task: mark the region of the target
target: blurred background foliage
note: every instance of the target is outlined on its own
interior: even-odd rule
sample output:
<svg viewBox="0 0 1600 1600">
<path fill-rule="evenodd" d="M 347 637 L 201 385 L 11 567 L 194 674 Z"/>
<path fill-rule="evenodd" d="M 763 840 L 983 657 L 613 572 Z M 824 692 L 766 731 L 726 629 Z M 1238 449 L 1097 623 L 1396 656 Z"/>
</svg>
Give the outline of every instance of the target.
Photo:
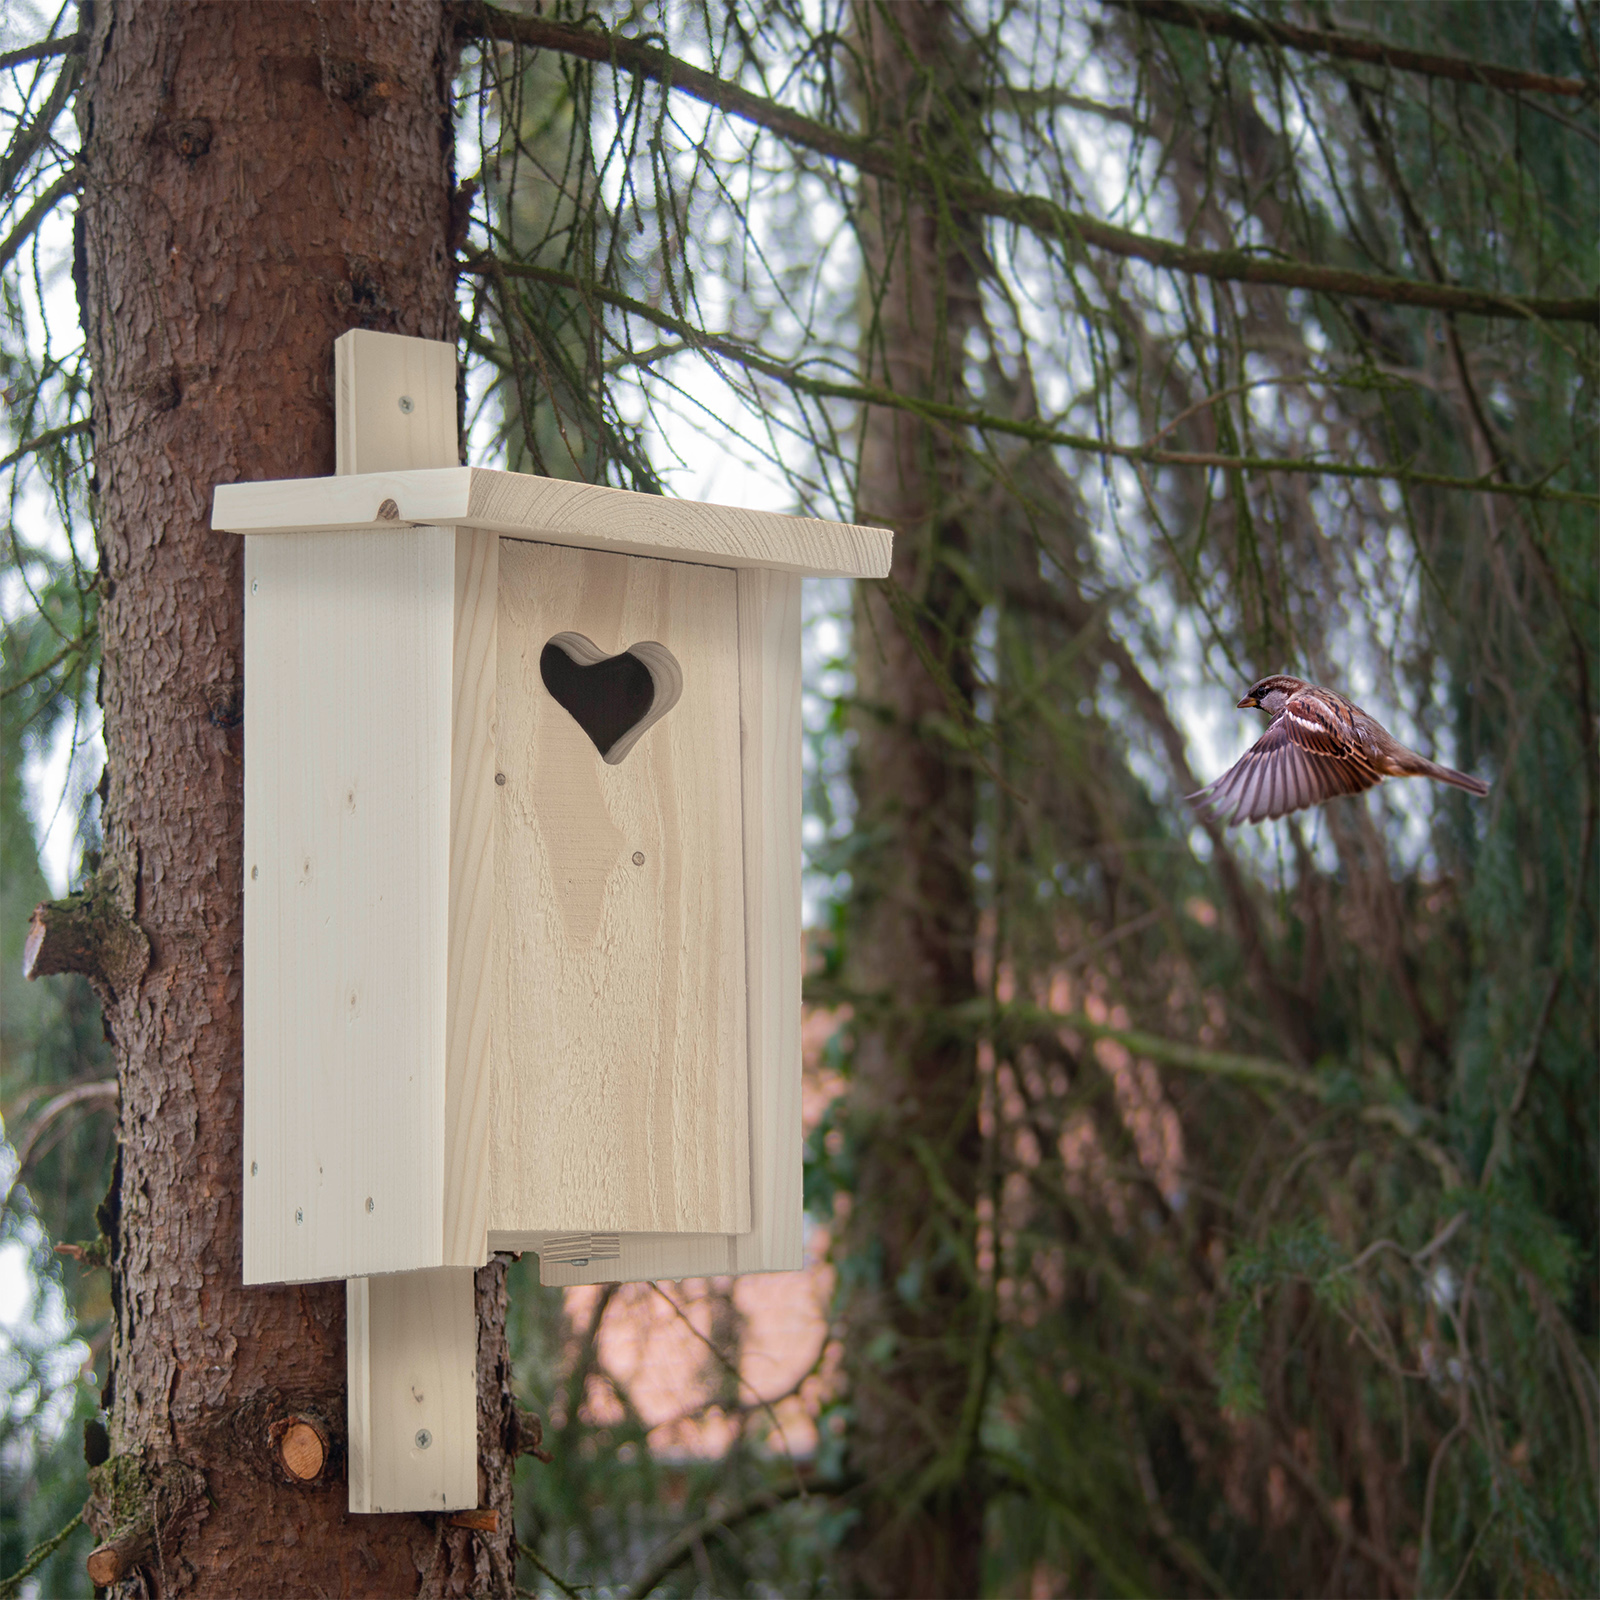
<svg viewBox="0 0 1600 1600">
<path fill-rule="evenodd" d="M 1600 1144 L 1597 1015 L 1597 31 L 1590 0 L 871 4 L 830 0 L 458 9 L 458 216 L 467 443 L 475 461 L 895 527 L 895 575 L 857 596 L 816 584 L 807 596 L 808 1198 L 823 1303 L 787 1396 L 766 1391 L 748 1362 L 758 1314 L 731 1284 L 540 1291 L 530 1259 L 511 1276 L 516 1383 L 554 1459 L 518 1467 L 522 1584 L 539 1592 L 1083 1594 L 1591 1594 L 1600 1591 Z M 43 825 L 58 810 L 78 829 L 73 886 L 95 870 L 93 477 L 71 277 L 73 48 L 72 10 L 15 14 L 5 37 L 4 462 L 9 488 L 4 614 L 0 1031 L 9 1188 L 0 1247 L 26 1268 L 33 1309 L 4 1329 L 0 1575 L 77 1509 L 106 1307 L 91 1248 L 114 1153 L 95 1000 L 82 986 L 19 980 Z M 1202 825 L 1182 801 L 1255 735 L 1230 708 L 1256 676 L 1282 669 L 1351 693 L 1410 745 L 1492 781 L 1488 800 L 1406 784 L 1238 834 Z M 677 1416 L 642 1401 L 654 1325 L 691 1330 Z M 76 1592 L 69 1543 L 42 1592 Z M 894 1576 L 911 1534 L 934 1555 Z"/>
</svg>

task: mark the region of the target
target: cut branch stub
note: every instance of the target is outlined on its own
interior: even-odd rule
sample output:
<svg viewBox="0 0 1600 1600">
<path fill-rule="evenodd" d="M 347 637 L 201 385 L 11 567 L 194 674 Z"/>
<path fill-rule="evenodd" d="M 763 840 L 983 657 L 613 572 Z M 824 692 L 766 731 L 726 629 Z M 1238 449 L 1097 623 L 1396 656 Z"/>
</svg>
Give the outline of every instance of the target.
<svg viewBox="0 0 1600 1600">
<path fill-rule="evenodd" d="M 113 1001 L 132 991 L 150 964 L 150 945 L 144 932 L 123 907 L 131 898 L 119 874 L 104 871 L 89 880 L 85 887 L 59 901 L 40 903 L 34 910 L 23 952 L 23 975 L 29 979 L 64 973 L 79 973 L 87 976 L 105 1000 Z"/>
<path fill-rule="evenodd" d="M 278 1465 L 291 1482 L 302 1485 L 314 1484 L 323 1477 L 330 1454 L 329 1434 L 325 1424 L 313 1415 L 301 1413 L 278 1418 L 269 1425 L 269 1439 Z"/>
<path fill-rule="evenodd" d="M 161 1541 L 175 1540 L 187 1519 L 205 1512 L 207 1498 L 204 1474 L 180 1462 L 169 1462 L 154 1470 L 146 1466 L 142 1453 L 134 1452 L 111 1456 L 88 1472 L 92 1495 L 86 1510 L 90 1522 L 111 1527 L 111 1536 L 96 1546 L 85 1560 L 86 1571 L 97 1588 L 108 1588 L 119 1581 L 157 1552 L 157 1526 Z"/>
<path fill-rule="evenodd" d="M 456 1512 L 446 1517 L 446 1525 L 453 1527 L 460 1527 L 487 1533 L 497 1532 L 499 1525 L 499 1511 L 494 1508 L 476 1508 Z"/>
<path fill-rule="evenodd" d="M 515 1408 L 509 1415 L 504 1443 L 508 1454 L 514 1457 L 521 1455 L 530 1455 L 547 1464 L 553 1462 L 553 1456 L 543 1448 L 543 1436 L 542 1421 L 537 1414 Z"/>
<path fill-rule="evenodd" d="M 85 1560 L 87 1575 L 98 1590 L 114 1585 L 153 1551 L 153 1523 L 147 1521 L 124 1532 L 114 1539 L 96 1546 Z"/>
</svg>

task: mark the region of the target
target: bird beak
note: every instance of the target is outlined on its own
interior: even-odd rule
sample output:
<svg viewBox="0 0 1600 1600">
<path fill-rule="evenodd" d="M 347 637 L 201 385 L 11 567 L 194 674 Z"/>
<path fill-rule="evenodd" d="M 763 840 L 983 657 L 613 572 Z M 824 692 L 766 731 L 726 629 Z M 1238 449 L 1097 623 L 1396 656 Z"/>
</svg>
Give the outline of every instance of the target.
<svg viewBox="0 0 1600 1600">
<path fill-rule="evenodd" d="M 1246 709 L 1259 708 L 1259 702 L 1251 696 L 1247 695 L 1237 703 L 1236 709 Z"/>
</svg>

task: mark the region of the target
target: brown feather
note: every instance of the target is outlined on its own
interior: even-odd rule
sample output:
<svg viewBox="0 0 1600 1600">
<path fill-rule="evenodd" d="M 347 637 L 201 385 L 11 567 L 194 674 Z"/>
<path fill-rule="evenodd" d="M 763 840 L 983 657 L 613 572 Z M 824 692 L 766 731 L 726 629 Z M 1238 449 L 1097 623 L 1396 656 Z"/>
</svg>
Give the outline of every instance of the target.
<svg viewBox="0 0 1600 1600">
<path fill-rule="evenodd" d="M 1269 820 L 1345 795 L 1359 794 L 1390 776 L 1421 775 L 1483 796 L 1489 789 L 1481 780 L 1439 765 L 1407 749 L 1361 709 L 1337 693 L 1282 676 L 1263 679 L 1240 703 L 1242 708 L 1261 705 L 1262 696 L 1283 702 L 1259 740 L 1229 770 L 1189 799 L 1225 826 Z"/>
</svg>

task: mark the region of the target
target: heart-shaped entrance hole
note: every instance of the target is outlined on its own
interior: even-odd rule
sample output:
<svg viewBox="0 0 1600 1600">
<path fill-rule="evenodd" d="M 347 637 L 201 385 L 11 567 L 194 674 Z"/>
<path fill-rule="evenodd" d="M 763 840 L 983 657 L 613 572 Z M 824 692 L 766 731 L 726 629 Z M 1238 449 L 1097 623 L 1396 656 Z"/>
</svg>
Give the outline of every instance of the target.
<svg viewBox="0 0 1600 1600">
<path fill-rule="evenodd" d="M 680 666 L 668 648 L 654 641 L 636 643 L 620 654 L 608 656 L 584 635 L 566 631 L 550 638 L 540 656 L 541 678 L 553 698 L 579 723 L 607 764 L 619 764 L 649 728 L 667 714 L 681 697 L 683 682 Z"/>
</svg>

